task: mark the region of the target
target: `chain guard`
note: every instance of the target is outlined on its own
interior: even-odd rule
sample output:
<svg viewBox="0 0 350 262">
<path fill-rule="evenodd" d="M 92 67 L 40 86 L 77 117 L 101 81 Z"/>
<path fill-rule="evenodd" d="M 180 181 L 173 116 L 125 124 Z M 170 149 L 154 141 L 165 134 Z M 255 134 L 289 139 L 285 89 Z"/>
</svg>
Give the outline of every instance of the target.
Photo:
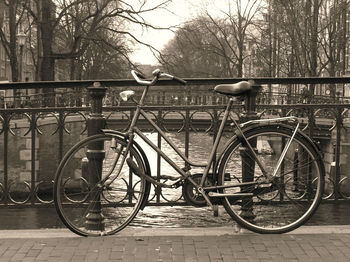
<svg viewBox="0 0 350 262">
<path fill-rule="evenodd" d="M 207 203 L 201 193 L 199 193 L 197 189 L 186 179 L 183 184 L 182 189 L 183 196 L 186 202 L 190 203 L 194 206 L 200 207 L 207 206 Z M 203 174 L 195 174 L 190 176 L 195 182 L 199 184 L 202 178 Z M 208 176 L 207 177 L 204 186 L 213 186 L 214 184 L 212 177 Z"/>
</svg>

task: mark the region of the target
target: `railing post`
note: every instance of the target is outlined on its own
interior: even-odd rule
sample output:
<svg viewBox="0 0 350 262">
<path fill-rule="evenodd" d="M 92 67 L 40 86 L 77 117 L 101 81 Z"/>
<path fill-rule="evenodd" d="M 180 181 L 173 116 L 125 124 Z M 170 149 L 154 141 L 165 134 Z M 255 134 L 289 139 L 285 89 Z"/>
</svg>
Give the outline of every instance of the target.
<svg viewBox="0 0 350 262">
<path fill-rule="evenodd" d="M 105 125 L 105 119 L 102 113 L 102 101 L 106 93 L 106 88 L 102 87 L 99 82 L 95 82 L 92 87 L 88 87 L 88 92 L 91 98 L 91 112 L 88 118 L 87 123 L 88 136 L 99 134 Z M 102 176 L 102 163 L 105 156 L 104 148 L 104 144 L 102 140 L 102 142 L 98 142 L 89 145 L 86 155 L 88 162 L 88 166 L 87 170 L 88 174 L 88 181 L 91 188 L 96 188 L 98 183 Z M 101 212 L 101 201 L 99 193 L 95 194 L 97 190 L 91 190 L 91 192 L 95 192 L 90 195 L 89 198 L 92 203 L 91 207 L 88 214 L 86 216 L 86 228 L 92 230 L 104 230 L 103 216 Z"/>
<path fill-rule="evenodd" d="M 336 135 L 335 154 L 335 177 L 334 184 L 335 182 L 334 191 L 334 196 L 335 200 L 338 200 L 340 195 L 339 192 L 340 172 L 340 150 L 341 144 L 340 146 L 341 140 L 342 118 L 342 112 L 341 108 L 337 108 L 336 123 Z"/>
<path fill-rule="evenodd" d="M 242 162 L 242 183 L 254 181 L 254 175 L 255 163 L 253 159 L 250 155 L 250 151 L 248 147 L 242 147 L 240 151 Z M 244 122 L 255 119 L 257 119 L 256 106 L 256 99 L 259 87 L 258 85 L 254 84 L 252 89 L 245 99 L 245 110 L 241 116 L 241 120 Z M 248 219 L 254 219 L 255 216 L 253 212 L 252 201 L 251 197 L 248 197 L 242 200 L 241 216 Z M 252 148 L 255 149 L 257 145 L 256 146 L 257 141 L 256 138 L 249 141 Z M 246 188 L 242 187 L 240 191 L 245 192 Z"/>
<path fill-rule="evenodd" d="M 5 112 L 3 116 L 3 124 L 4 142 L 3 155 L 4 163 L 3 170 L 4 174 L 3 181 L 4 198 L 3 200 L 5 204 L 8 204 L 8 200 L 9 198 L 8 193 L 9 195 L 8 184 L 8 176 L 9 172 L 8 167 L 8 162 L 9 146 L 8 148 L 9 142 L 9 136 L 10 128 L 9 119 L 9 115 Z"/>
<path fill-rule="evenodd" d="M 36 122 L 36 114 L 33 112 L 31 115 L 31 122 L 30 124 L 32 132 L 31 133 L 31 204 L 34 205 L 36 200 L 35 195 L 34 189 L 35 187 L 35 182 L 37 178 L 36 169 L 36 146 L 35 142 L 36 138 L 36 129 L 37 131 Z"/>
<path fill-rule="evenodd" d="M 161 156 L 159 152 L 157 152 L 157 181 L 160 182 L 161 178 Z M 162 187 L 159 185 L 153 185 L 155 186 L 156 202 L 156 203 L 160 203 L 161 199 Z M 160 150 L 162 146 L 162 138 L 159 132 L 157 132 L 157 145 Z M 158 112 L 157 120 L 157 124 L 160 125 L 161 125 L 163 112 L 160 109 Z"/>
<path fill-rule="evenodd" d="M 91 112 L 87 121 L 87 124 L 88 136 L 90 136 L 101 133 L 101 129 L 103 129 L 105 125 L 105 119 L 102 113 L 102 101 L 105 96 L 107 88 L 101 86 L 99 82 L 94 82 L 93 86 L 88 88 L 88 92 L 91 98 L 90 102 L 91 106 Z"/>
</svg>

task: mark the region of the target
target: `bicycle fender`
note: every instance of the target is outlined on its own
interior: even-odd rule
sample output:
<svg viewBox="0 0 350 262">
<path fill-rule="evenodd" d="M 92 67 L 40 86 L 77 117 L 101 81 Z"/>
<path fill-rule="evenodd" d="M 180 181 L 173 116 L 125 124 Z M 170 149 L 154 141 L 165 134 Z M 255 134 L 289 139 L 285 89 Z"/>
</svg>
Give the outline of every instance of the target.
<svg viewBox="0 0 350 262">
<path fill-rule="evenodd" d="M 144 151 L 140 145 L 137 142 L 133 141 L 133 146 L 136 152 L 140 154 L 142 161 L 143 159 L 144 168 L 146 172 L 146 175 L 151 176 L 151 170 L 149 162 L 147 157 Z M 120 139 L 127 140 L 129 136 L 125 133 L 110 129 L 102 129 L 103 134 L 109 134 L 118 136 Z M 145 194 L 145 198 L 144 198 L 140 208 L 142 211 L 146 205 L 147 204 L 151 188 L 151 184 L 150 182 L 146 180 Z"/>
<path fill-rule="evenodd" d="M 262 128 L 267 126 L 271 127 L 275 127 L 276 129 L 281 128 L 288 129 L 292 134 L 294 130 L 294 127 L 292 127 L 286 124 L 280 123 L 276 123 L 278 124 L 271 124 L 267 125 L 263 124 L 256 124 L 248 126 L 242 129 L 243 134 L 244 133 L 248 133 L 253 130 L 256 129 Z M 231 145 L 236 139 L 240 139 L 237 135 L 236 131 L 233 136 L 226 143 L 224 147 L 224 149 L 219 155 L 217 159 L 217 161 L 214 168 L 215 180 L 217 177 L 217 171 L 220 165 L 222 158 Z M 322 156 L 322 152 L 320 150 L 319 146 L 308 136 L 302 131 L 298 129 L 297 133 L 310 143 L 310 144 L 317 153 L 321 156 Z M 323 160 L 319 162 L 323 165 Z M 323 175 L 325 175 L 323 171 Z"/>
<path fill-rule="evenodd" d="M 127 134 L 116 130 L 110 129 L 102 129 L 101 131 L 106 134 L 111 134 L 116 135 L 125 140 L 129 137 L 128 136 Z"/>
</svg>

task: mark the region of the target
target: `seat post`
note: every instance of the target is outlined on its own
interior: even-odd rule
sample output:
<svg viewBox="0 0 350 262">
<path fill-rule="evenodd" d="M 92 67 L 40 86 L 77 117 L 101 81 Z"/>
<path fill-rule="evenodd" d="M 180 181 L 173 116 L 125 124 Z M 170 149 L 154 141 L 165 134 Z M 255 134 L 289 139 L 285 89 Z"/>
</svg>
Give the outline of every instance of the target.
<svg viewBox="0 0 350 262">
<path fill-rule="evenodd" d="M 252 85 L 252 90 L 248 92 L 245 98 L 245 111 L 243 114 L 242 119 L 245 123 L 245 121 L 253 120 L 257 118 L 256 109 L 256 99 L 258 92 L 261 87 L 262 86 L 258 85 L 253 81 L 249 81 Z"/>
</svg>

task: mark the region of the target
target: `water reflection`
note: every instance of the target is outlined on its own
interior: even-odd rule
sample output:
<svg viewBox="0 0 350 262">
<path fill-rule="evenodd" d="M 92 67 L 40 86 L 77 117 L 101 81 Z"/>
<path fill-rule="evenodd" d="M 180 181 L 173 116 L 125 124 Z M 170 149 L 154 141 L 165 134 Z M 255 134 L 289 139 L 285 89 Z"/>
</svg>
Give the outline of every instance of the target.
<svg viewBox="0 0 350 262">
<path fill-rule="evenodd" d="M 211 135 L 203 133 L 190 133 L 189 159 L 197 163 L 206 163 L 213 143 L 213 138 Z M 140 138 L 136 138 L 136 140 L 141 146 L 145 152 L 150 163 L 152 176 L 157 176 L 157 153 Z M 161 195 L 161 202 L 173 201 L 177 201 L 182 198 L 182 187 L 176 189 L 162 188 Z M 185 163 L 182 159 L 168 143 L 162 139 L 161 148 L 167 155 L 170 158 L 180 167 L 185 167 Z M 167 133 L 168 137 L 181 152 L 185 154 L 185 133 Z M 174 170 L 174 168 L 163 159 L 161 159 L 161 163 L 160 174 L 170 176 L 177 177 L 181 176 Z M 158 134 L 154 133 L 146 133 L 147 138 L 157 145 L 158 143 Z M 192 174 L 197 173 L 203 173 L 203 168 L 193 168 L 191 171 Z M 152 187 L 150 199 L 156 202 L 154 186 Z M 228 140 L 224 137 L 221 144 Z M 175 183 L 170 181 L 169 181 L 166 183 Z M 221 150 L 222 145 L 220 147 Z"/>
<path fill-rule="evenodd" d="M 138 216 L 134 220 L 131 226 L 138 227 L 207 227 L 223 226 L 234 225 L 235 223 L 228 214 L 227 215 L 223 207 L 219 208 L 219 217 L 214 217 L 211 209 L 207 207 L 203 208 L 198 208 L 190 206 L 182 207 L 146 207 L 144 211 L 140 212 Z"/>
<path fill-rule="evenodd" d="M 192 161 L 196 163 L 206 163 L 209 157 L 210 152 L 213 144 L 213 136 L 207 133 L 190 133 L 189 158 Z M 141 145 L 147 156 L 150 162 L 151 167 L 152 171 L 152 175 L 157 175 L 157 153 L 144 142 L 141 138 L 136 138 L 136 141 Z M 184 162 L 170 146 L 162 139 L 161 149 L 178 165 L 181 167 L 184 167 Z M 184 155 L 185 153 L 185 133 L 167 133 L 167 135 L 172 142 L 177 146 Z M 169 175 L 178 176 L 177 172 L 164 160 L 162 158 L 161 165 L 161 173 L 165 175 Z M 155 133 L 146 133 L 147 138 L 157 145 L 158 135 Z M 228 140 L 228 138 L 223 136 L 219 145 L 218 152 L 221 152 L 225 144 Z M 191 171 L 191 173 L 199 173 L 203 171 L 203 169 L 194 167 Z"/>
</svg>

